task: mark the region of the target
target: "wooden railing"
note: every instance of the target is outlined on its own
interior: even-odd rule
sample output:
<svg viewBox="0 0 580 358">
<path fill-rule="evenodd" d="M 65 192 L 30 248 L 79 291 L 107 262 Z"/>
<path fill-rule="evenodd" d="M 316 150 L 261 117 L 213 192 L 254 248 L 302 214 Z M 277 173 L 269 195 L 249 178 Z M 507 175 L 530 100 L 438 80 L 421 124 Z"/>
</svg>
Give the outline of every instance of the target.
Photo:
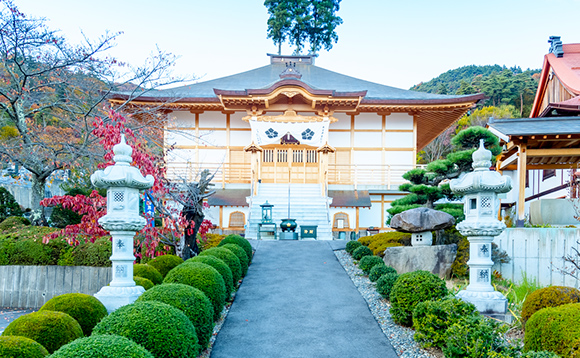
<svg viewBox="0 0 580 358">
<path fill-rule="evenodd" d="M 209 163 L 175 162 L 167 163 L 167 177 L 171 180 L 185 180 L 189 182 L 199 180 L 197 176 L 202 170 L 207 169 L 212 173 L 216 173 L 211 183 L 217 184 L 221 183 L 223 188 L 226 183 L 251 183 L 252 177 L 251 168 L 250 164 L 240 163 Z"/>
</svg>

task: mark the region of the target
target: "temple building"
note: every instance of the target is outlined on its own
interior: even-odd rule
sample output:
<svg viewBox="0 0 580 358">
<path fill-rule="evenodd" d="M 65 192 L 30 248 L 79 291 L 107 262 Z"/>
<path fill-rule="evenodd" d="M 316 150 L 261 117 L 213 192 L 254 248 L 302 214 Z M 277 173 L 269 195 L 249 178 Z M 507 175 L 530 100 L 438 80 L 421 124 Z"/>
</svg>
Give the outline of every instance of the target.
<svg viewBox="0 0 580 358">
<path fill-rule="evenodd" d="M 201 168 L 217 172 L 214 179 L 218 191 L 209 200 L 211 220 L 225 232 L 245 231 L 247 238 L 262 237 L 258 227 L 262 220 L 262 204 L 272 204 L 272 219 L 275 224 L 288 217 L 295 219 L 298 226 L 317 226 L 317 239 L 329 239 L 364 230 L 386 230 L 387 211 L 391 202 L 405 194 L 397 190 L 399 185 L 405 182 L 401 175 L 416 166 L 417 153 L 470 109 L 484 95 L 450 96 L 409 91 L 358 79 L 315 66 L 315 56 L 291 56 L 269 55 L 270 64 L 242 73 L 172 89 L 154 91 L 131 102 L 133 106 L 156 107 L 166 116 L 165 145 L 174 147 L 166 155 L 168 177 L 175 179 L 193 180 Z M 128 96 L 117 94 L 110 100 L 114 103 L 124 101 Z"/>
</svg>

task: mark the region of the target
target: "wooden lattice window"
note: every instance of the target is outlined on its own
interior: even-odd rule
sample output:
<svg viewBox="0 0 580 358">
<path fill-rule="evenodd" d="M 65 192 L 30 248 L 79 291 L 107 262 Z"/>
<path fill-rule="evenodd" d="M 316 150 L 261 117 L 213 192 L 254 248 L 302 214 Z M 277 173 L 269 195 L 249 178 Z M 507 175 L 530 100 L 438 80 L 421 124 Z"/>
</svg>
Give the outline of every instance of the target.
<svg viewBox="0 0 580 358">
<path fill-rule="evenodd" d="M 339 212 L 334 215 L 333 226 L 333 228 L 338 229 L 348 229 L 349 227 L 349 219 L 348 214 L 343 212 Z"/>
<path fill-rule="evenodd" d="M 245 223 L 245 215 L 244 213 L 239 211 L 235 211 L 230 214 L 229 227 L 244 227 Z"/>
</svg>

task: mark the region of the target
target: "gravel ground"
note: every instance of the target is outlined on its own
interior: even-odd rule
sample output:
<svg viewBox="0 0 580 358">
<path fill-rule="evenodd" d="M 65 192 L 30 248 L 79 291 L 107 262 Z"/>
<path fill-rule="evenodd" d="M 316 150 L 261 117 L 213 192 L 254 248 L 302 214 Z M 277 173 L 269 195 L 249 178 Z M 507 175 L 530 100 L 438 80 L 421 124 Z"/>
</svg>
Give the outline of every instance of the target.
<svg viewBox="0 0 580 358">
<path fill-rule="evenodd" d="M 414 330 L 396 324 L 392 321 L 389 310 L 391 305 L 377 293 L 375 289 L 375 284 L 370 281 L 359 268 L 355 265 L 351 256 L 343 250 L 338 250 L 334 253 L 343 267 L 365 300 L 366 300 L 370 310 L 379 324 L 383 332 L 390 341 L 399 357 L 408 358 L 433 358 L 442 357 L 441 352 L 432 351 L 423 349 L 413 340 Z"/>
</svg>

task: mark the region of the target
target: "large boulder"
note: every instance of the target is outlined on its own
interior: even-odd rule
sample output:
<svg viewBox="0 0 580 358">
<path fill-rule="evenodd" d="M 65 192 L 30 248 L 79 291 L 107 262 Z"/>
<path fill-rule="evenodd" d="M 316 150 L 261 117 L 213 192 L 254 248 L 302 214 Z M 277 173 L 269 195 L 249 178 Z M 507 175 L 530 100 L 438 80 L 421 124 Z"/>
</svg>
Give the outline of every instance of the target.
<svg viewBox="0 0 580 358">
<path fill-rule="evenodd" d="M 455 224 L 455 220 L 452 215 L 444 212 L 423 207 L 420 208 L 410 209 L 393 216 L 390 223 L 391 228 L 401 232 L 412 233 L 439 230 L 449 228 Z"/>
<path fill-rule="evenodd" d="M 448 278 L 451 274 L 451 267 L 455 259 L 457 251 L 457 244 L 443 245 L 416 247 L 391 247 L 386 249 L 383 260 L 387 266 L 393 267 L 399 274 L 421 270 L 428 271 L 442 278 Z"/>
</svg>

